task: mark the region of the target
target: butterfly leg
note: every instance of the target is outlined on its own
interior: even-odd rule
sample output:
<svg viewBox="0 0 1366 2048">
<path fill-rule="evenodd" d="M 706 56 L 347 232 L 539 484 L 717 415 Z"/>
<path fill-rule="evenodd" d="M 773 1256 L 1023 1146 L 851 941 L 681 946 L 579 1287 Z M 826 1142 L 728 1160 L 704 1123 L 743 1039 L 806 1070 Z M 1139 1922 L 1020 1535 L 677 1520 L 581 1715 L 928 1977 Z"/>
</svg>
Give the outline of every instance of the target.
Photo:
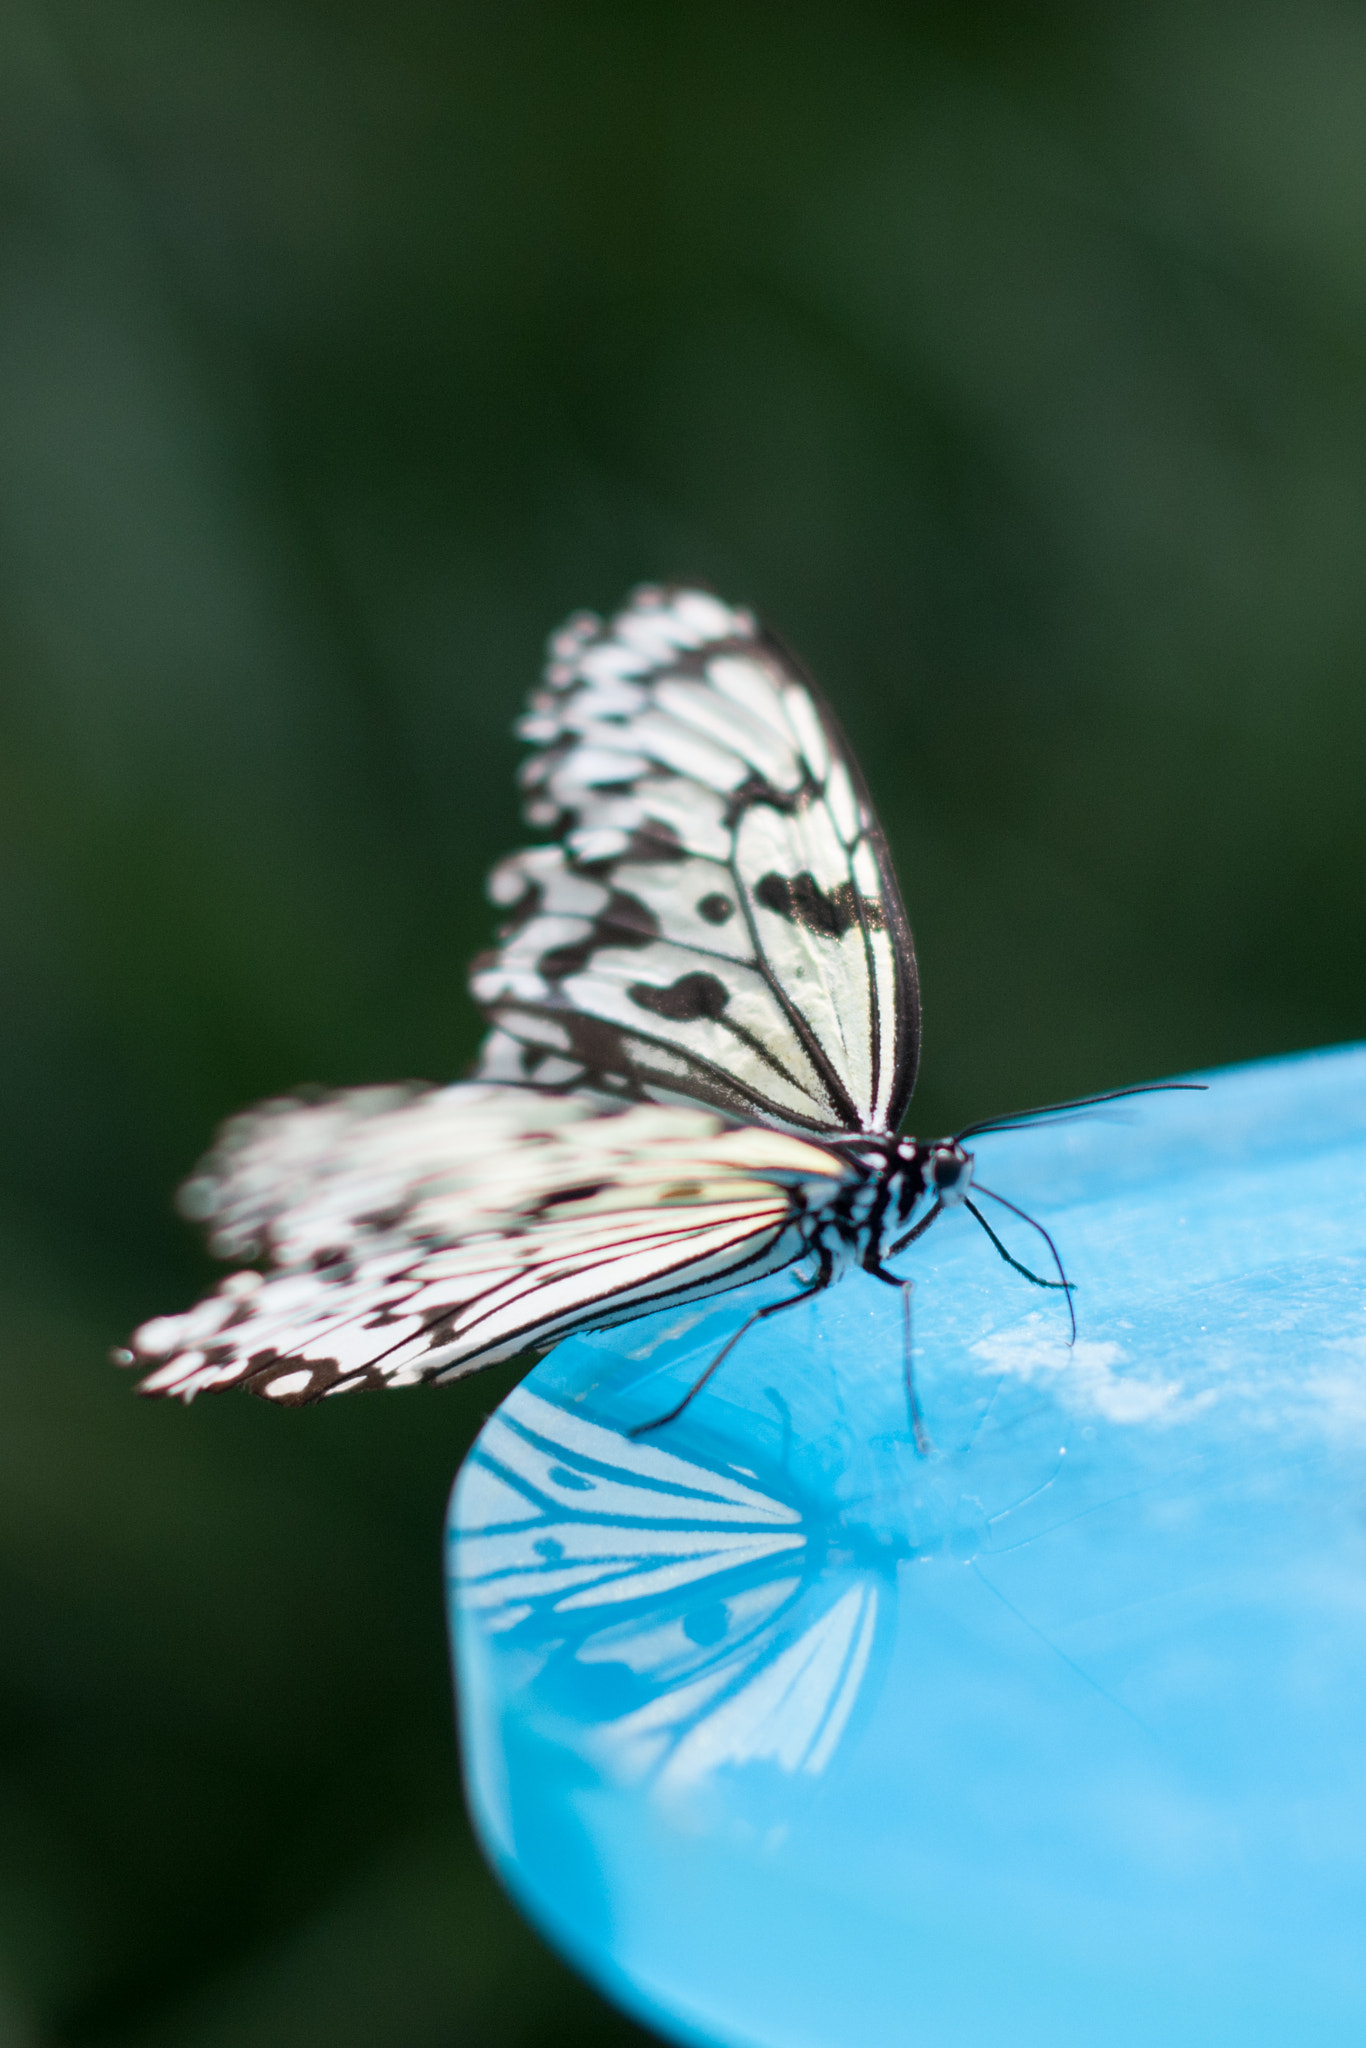
<svg viewBox="0 0 1366 2048">
<path fill-rule="evenodd" d="M 755 1310 L 730 1337 L 678 1403 L 666 1413 L 648 1422 L 632 1426 L 626 1433 L 634 1439 L 676 1420 L 711 1378 L 747 1332 L 758 1323 L 795 1306 L 821 1292 L 829 1285 L 833 1276 L 833 1263 L 828 1252 L 822 1247 L 818 1254 L 820 1262 L 816 1280 L 798 1293 Z"/>
<path fill-rule="evenodd" d="M 970 1199 L 965 1199 L 963 1206 L 974 1216 L 1003 1260 L 1032 1283 L 1042 1287 L 1064 1291 L 1069 1312 L 1071 1328 L 1070 1343 L 1076 1343 L 1077 1327 L 1073 1297 L 1074 1285 L 1067 1278 L 1054 1240 L 1044 1227 L 1010 1202 L 979 1185 L 979 1191 L 1025 1221 L 1042 1236 L 1054 1260 L 1059 1277 L 1055 1281 L 1038 1275 L 1019 1261 L 1011 1254 L 980 1210 Z"/>
<path fill-rule="evenodd" d="M 865 1267 L 874 1277 L 898 1289 L 901 1294 L 903 1314 L 903 1370 L 910 1426 L 917 1453 L 922 1456 L 930 1456 L 934 1447 L 925 1425 L 915 1386 L 913 1363 L 912 1332 L 912 1299 L 914 1284 L 911 1280 L 898 1277 L 876 1264 Z"/>
<path fill-rule="evenodd" d="M 936 1199 L 933 1205 L 922 1219 L 899 1239 L 888 1248 L 891 1255 L 899 1254 L 926 1232 L 944 1211 L 943 1199 Z"/>
</svg>

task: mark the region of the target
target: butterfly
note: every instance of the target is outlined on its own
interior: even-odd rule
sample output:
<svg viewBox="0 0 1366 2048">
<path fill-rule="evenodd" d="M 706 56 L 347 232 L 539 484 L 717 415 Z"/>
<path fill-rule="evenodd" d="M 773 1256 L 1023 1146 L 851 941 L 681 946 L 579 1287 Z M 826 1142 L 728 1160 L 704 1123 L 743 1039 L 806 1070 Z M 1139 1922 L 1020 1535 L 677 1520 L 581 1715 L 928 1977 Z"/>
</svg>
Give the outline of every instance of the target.
<svg viewBox="0 0 1366 2048">
<path fill-rule="evenodd" d="M 180 1195 L 181 1211 L 207 1225 L 212 1251 L 239 1267 L 197 1307 L 144 1323 L 118 1360 L 151 1368 L 138 1390 L 183 1399 L 237 1385 L 286 1405 L 362 1388 L 456 1379 L 495 1361 L 792 1268 L 800 1284 L 753 1311 L 675 1408 L 642 1428 L 671 1422 L 753 1324 L 812 1296 L 855 1267 L 902 1292 L 911 1425 L 924 1443 L 910 1370 L 910 1281 L 887 1266 L 949 1208 L 966 1206 L 1007 1261 L 1036 1284 L 1070 1290 L 1050 1237 L 1056 1279 L 1034 1273 L 1007 1250 L 972 1195 L 1015 1206 L 974 1183 L 968 1137 L 1020 1121 L 997 1118 L 932 1143 L 896 1135 L 914 1085 L 921 1032 L 915 951 L 885 840 L 849 746 L 810 678 L 754 616 L 699 588 L 647 587 L 609 621 L 579 613 L 551 641 L 544 678 L 519 729 L 532 750 L 521 771 L 528 822 L 555 835 L 494 867 L 488 893 L 505 918 L 495 950 L 474 961 L 470 986 L 491 1027 L 471 1078 L 443 1086 L 370 1087 L 276 1100 L 231 1120 Z"/>
</svg>

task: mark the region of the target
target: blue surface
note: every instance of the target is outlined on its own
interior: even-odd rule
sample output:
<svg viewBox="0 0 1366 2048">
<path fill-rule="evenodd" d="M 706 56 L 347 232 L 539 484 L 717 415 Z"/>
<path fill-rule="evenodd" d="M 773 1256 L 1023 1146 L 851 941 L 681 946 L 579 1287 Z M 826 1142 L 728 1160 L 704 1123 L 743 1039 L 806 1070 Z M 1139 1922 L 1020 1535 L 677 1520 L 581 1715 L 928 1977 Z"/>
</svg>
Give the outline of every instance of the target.
<svg viewBox="0 0 1366 2048">
<path fill-rule="evenodd" d="M 665 1410 L 747 1310 L 784 1280 L 559 1347 L 493 1417 L 455 1486 L 450 1521 L 452 1605 L 470 1800 L 488 1854 L 526 1911 L 588 1974 L 668 2036 L 789 2048 L 1042 2048 L 1343 2043 L 1366 2036 L 1366 1051 L 1348 1050 L 1222 1073 L 1206 1095 L 1153 1097 L 1110 1119 L 981 1139 L 979 1176 L 1049 1224 L 1076 1284 L 1080 1338 L 1069 1350 L 1064 1308 L 1005 1268 L 967 1215 L 950 1216 L 898 1263 L 916 1277 L 917 1378 L 935 1452 L 918 1458 L 905 1431 L 897 1297 L 861 1276 L 753 1331 L 679 1422 L 638 1443 L 620 1429 Z"/>
</svg>

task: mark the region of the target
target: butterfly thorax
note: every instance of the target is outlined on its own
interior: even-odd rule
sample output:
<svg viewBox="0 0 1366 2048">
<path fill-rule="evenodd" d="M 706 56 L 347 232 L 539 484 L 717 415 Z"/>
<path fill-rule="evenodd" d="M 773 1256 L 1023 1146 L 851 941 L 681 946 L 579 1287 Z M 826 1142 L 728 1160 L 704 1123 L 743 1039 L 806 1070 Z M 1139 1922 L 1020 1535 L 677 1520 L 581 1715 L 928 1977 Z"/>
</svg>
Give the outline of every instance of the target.
<svg viewBox="0 0 1366 2048">
<path fill-rule="evenodd" d="M 955 1138 L 932 1140 L 863 1135 L 836 1143 L 841 1154 L 849 1163 L 849 1174 L 840 1196 L 820 1219 L 813 1241 L 830 1255 L 837 1271 L 858 1263 L 872 1270 L 905 1245 L 933 1215 L 966 1199 L 972 1182 L 973 1158 Z"/>
</svg>

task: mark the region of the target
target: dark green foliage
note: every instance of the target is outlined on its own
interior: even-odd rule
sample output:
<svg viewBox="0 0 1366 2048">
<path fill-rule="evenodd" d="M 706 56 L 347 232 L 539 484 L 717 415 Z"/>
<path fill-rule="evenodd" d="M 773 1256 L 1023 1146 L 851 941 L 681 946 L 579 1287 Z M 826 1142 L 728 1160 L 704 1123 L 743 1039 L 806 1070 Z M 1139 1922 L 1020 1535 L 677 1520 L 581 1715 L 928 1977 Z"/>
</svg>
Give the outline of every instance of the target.
<svg viewBox="0 0 1366 2048">
<path fill-rule="evenodd" d="M 1366 17 L 1340 0 L 1246 5 L 554 6 L 339 0 L 13 0 L 0 19 L 0 1693 L 0 2048 L 435 2048 L 637 2039 L 540 1951 L 481 1873 L 458 1810 L 440 1602 L 438 1531 L 450 1474 L 499 1384 L 283 1414 L 234 1398 L 175 1413 L 137 1404 L 102 1355 L 135 1319 L 186 1302 L 208 1273 L 168 1198 L 222 1112 L 289 1083 L 459 1073 L 477 1037 L 463 965 L 489 931 L 481 875 L 518 838 L 509 725 L 552 623 L 649 575 L 699 575 L 759 607 L 809 659 L 848 725 L 883 811 L 920 943 L 927 1026 L 918 1130 L 1062 1095 L 1361 1033 L 1366 1023 L 1366 146 Z"/>
</svg>

